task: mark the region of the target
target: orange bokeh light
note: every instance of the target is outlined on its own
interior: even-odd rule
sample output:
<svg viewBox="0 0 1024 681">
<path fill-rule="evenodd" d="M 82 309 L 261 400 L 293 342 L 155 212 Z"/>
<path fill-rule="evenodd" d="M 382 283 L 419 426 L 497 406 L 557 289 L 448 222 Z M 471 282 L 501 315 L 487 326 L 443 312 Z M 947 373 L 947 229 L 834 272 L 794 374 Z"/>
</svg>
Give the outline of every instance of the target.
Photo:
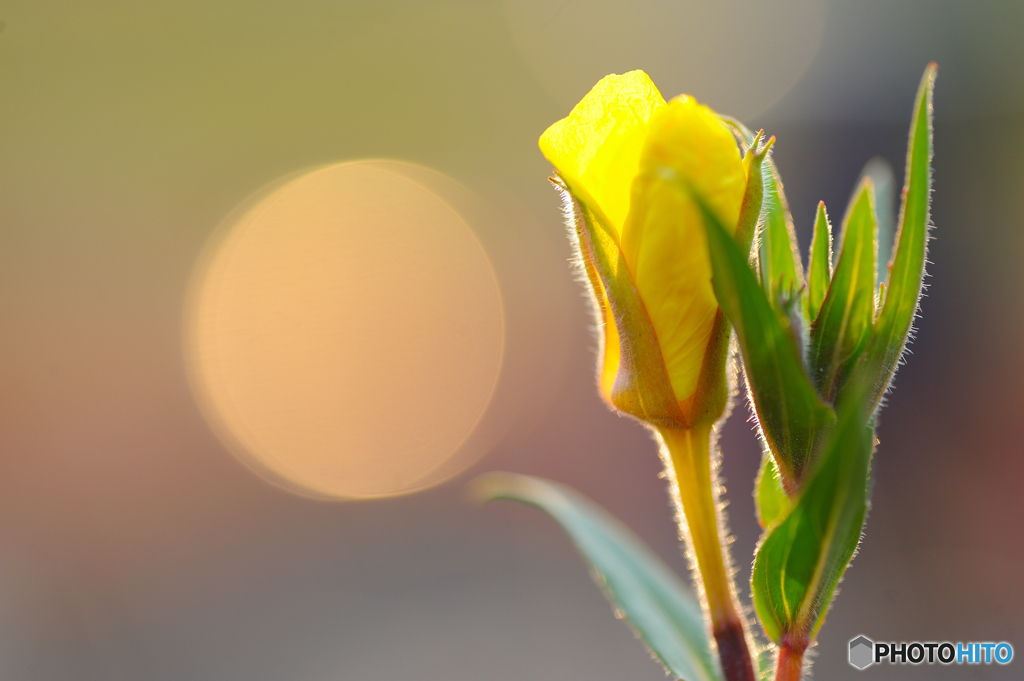
<svg viewBox="0 0 1024 681">
<path fill-rule="evenodd" d="M 278 184 L 246 204 L 215 235 L 194 274 L 185 316 L 185 341 L 191 384 L 207 419 L 227 446 L 250 466 L 277 483 L 304 494 L 332 498 L 359 498 L 403 493 L 440 481 L 435 474 L 466 442 L 485 411 L 495 387 L 502 360 L 504 325 L 500 290 L 490 261 L 470 227 L 451 206 L 423 185 L 401 173 L 402 164 L 368 161 L 323 167 Z"/>
</svg>

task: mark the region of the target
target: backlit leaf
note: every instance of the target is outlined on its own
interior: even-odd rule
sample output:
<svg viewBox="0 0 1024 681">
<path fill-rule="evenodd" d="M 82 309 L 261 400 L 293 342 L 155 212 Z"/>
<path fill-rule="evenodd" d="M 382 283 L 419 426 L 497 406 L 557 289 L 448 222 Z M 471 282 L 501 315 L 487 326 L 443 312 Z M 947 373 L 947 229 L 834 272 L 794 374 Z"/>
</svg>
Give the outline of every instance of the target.
<svg viewBox="0 0 1024 681">
<path fill-rule="evenodd" d="M 562 526 L 593 570 L 596 579 L 613 605 L 624 617 L 671 674 L 686 681 L 718 681 L 721 677 L 717 663 L 712 655 L 700 606 L 678 577 L 633 533 L 596 504 L 570 488 L 543 479 L 504 473 L 490 473 L 475 481 L 476 495 L 485 500 L 505 498 L 533 505 L 545 512 Z"/>
<path fill-rule="evenodd" d="M 797 344 L 787 328 L 788 320 L 772 308 L 748 263 L 746 256 L 709 210 L 703 204 L 713 275 L 712 283 L 719 304 L 736 330 L 743 357 L 745 373 L 761 429 L 783 475 L 790 480 L 799 480 L 812 450 L 817 432 L 834 422 L 834 413 L 819 398 L 804 370 Z"/>
<path fill-rule="evenodd" d="M 832 229 L 824 203 L 819 201 L 810 251 L 808 271 L 808 288 L 805 300 L 807 307 L 807 317 L 809 324 L 817 318 L 826 295 L 832 276 Z"/>
<path fill-rule="evenodd" d="M 889 272 L 884 300 L 874 326 L 874 331 L 863 365 L 866 378 L 873 383 L 872 406 L 877 405 L 892 379 L 908 339 L 922 292 L 928 240 L 931 185 L 931 163 L 933 154 L 932 103 L 937 66 L 933 62 L 926 69 L 917 94 L 908 143 L 906 174 L 893 258 L 888 267 Z"/>
<path fill-rule="evenodd" d="M 764 173 L 763 214 L 764 223 L 761 233 L 761 247 L 760 254 L 762 285 L 773 307 L 780 308 L 783 302 L 792 300 L 803 294 L 804 282 L 793 222 L 785 196 L 782 182 L 774 162 L 769 161 L 770 172 Z"/>
<path fill-rule="evenodd" d="M 820 394 L 831 401 L 840 382 L 845 379 L 852 363 L 867 343 L 874 315 L 874 288 L 877 223 L 874 202 L 873 186 L 869 178 L 864 178 L 844 219 L 841 249 L 838 262 L 820 311 L 811 327 L 808 361 L 813 380 Z"/>
<path fill-rule="evenodd" d="M 773 458 L 769 452 L 764 452 L 762 461 L 755 485 L 755 498 L 759 523 L 766 529 L 772 527 L 788 513 L 791 507 L 791 502 L 783 487 L 778 471 Z"/>
<path fill-rule="evenodd" d="M 755 609 L 767 635 L 778 644 L 784 635 L 792 641 L 811 642 L 823 621 L 836 586 L 856 550 L 867 511 L 868 478 L 872 447 L 872 428 L 868 425 L 863 399 L 850 399 L 841 409 L 838 422 L 809 481 L 789 514 L 769 533 L 756 554 L 752 578 L 753 598 Z"/>
</svg>

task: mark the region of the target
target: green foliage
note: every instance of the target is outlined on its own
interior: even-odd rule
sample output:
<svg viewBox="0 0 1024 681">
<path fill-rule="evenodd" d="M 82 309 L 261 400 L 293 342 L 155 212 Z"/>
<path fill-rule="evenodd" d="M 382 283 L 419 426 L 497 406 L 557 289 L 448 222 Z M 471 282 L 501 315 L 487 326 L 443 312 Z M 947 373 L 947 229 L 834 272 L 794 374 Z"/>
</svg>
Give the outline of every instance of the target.
<svg viewBox="0 0 1024 681">
<path fill-rule="evenodd" d="M 734 237 L 744 251 L 749 251 L 753 239 L 757 231 L 763 207 L 765 171 L 771 172 L 768 157 L 768 152 L 775 141 L 773 137 L 765 143 L 761 142 L 763 130 L 751 139 L 750 146 L 745 150 L 744 163 L 747 168 L 748 176 L 740 213 Z"/>
<path fill-rule="evenodd" d="M 804 279 L 798 251 L 793 222 L 785 196 L 781 179 L 774 163 L 769 160 L 770 172 L 764 174 L 764 184 L 760 257 L 762 286 L 771 304 L 780 310 L 784 303 L 803 295 Z"/>
<path fill-rule="evenodd" d="M 755 498 L 759 523 L 765 529 L 769 529 L 788 513 L 791 507 L 791 502 L 783 487 L 778 471 L 771 453 L 766 451 L 762 458 L 762 463 L 755 484 Z"/>
<path fill-rule="evenodd" d="M 833 272 L 832 263 L 832 228 L 827 213 L 824 202 L 819 202 L 810 252 L 808 271 L 808 290 L 805 298 L 807 319 L 811 321 L 817 318 L 827 293 Z"/>
<path fill-rule="evenodd" d="M 765 156 L 762 165 L 767 167 L 760 173 L 763 182 L 759 227 L 760 242 L 756 258 L 760 273 L 762 288 L 773 307 L 782 312 L 783 304 L 803 296 L 804 282 L 793 222 L 779 172 L 771 156 L 766 153 L 776 139 L 772 137 L 762 150 L 757 148 L 762 133 L 755 134 L 739 121 L 727 116 L 720 116 L 721 120 L 732 130 L 737 140 L 748 154 L 753 148 Z M 743 231 L 738 229 L 736 236 L 741 248 L 748 246 L 750 242 L 742 238 Z"/>
<path fill-rule="evenodd" d="M 775 641 L 811 642 L 821 625 L 836 586 L 856 550 L 868 505 L 869 468 L 874 436 L 873 420 L 882 394 L 886 390 L 906 344 L 922 291 L 926 253 L 931 180 L 932 136 L 931 118 L 935 65 L 926 68 L 916 99 L 908 147 L 905 190 L 888 282 L 881 286 L 876 315 L 875 286 L 878 221 L 871 182 L 866 178 L 857 191 L 844 221 L 841 251 L 834 273 L 829 274 L 831 235 L 823 204 L 819 204 L 808 272 L 807 319 L 812 321 L 807 361 L 819 397 L 838 408 L 839 422 L 835 429 L 818 431 L 817 441 L 828 443 L 810 456 L 810 476 L 791 492 L 792 510 L 777 512 L 777 487 L 771 485 L 768 466 L 764 465 L 756 486 L 759 513 L 768 532 L 756 554 L 752 584 L 755 609 L 768 636 Z M 784 459 L 772 449 L 776 460 Z"/>
<path fill-rule="evenodd" d="M 549 481 L 531 477 L 493 472 L 477 480 L 476 495 L 485 500 L 505 498 L 536 506 L 556 520 L 569 535 L 594 572 L 595 577 L 611 603 L 625 618 L 672 675 L 686 681 L 717 681 L 722 677 L 712 655 L 700 607 L 676 575 L 634 534 L 597 505 L 573 490 Z"/>
<path fill-rule="evenodd" d="M 935 66 L 927 68 L 916 98 L 908 148 L 905 190 L 888 279 L 879 289 L 876 312 L 876 272 L 878 219 L 872 182 L 866 176 L 856 192 L 844 219 L 838 263 L 832 272 L 832 232 L 823 203 L 818 206 L 802 305 L 803 321 L 811 327 L 805 356 L 801 356 L 800 337 L 785 306 L 798 297 L 786 283 L 801 281 L 787 269 L 798 260 L 784 247 L 788 214 L 780 191 L 773 193 L 766 175 L 761 227 L 761 287 L 756 286 L 755 272 L 743 265 L 743 253 L 707 211 L 705 216 L 716 297 L 737 332 L 746 379 L 762 435 L 771 455 L 764 458 L 755 488 L 758 516 L 767 533 L 757 553 L 752 584 L 755 608 L 771 640 L 810 643 L 820 626 L 837 583 L 856 550 L 868 503 L 868 477 L 873 438 L 873 417 L 905 347 L 922 290 L 928 231 L 932 146 L 931 113 Z M 839 410 L 839 424 L 818 416 L 831 406 Z M 742 144 L 752 144 L 750 132 L 733 121 Z M 774 168 L 770 178 L 781 186 Z"/>
<path fill-rule="evenodd" d="M 846 375 L 852 363 L 863 349 L 870 333 L 874 314 L 874 288 L 877 224 L 873 186 L 869 178 L 865 178 L 858 190 L 844 222 L 840 257 L 819 314 L 812 324 L 808 357 L 811 375 L 820 394 L 831 402 L 838 384 Z"/>
<path fill-rule="evenodd" d="M 937 67 L 931 63 L 923 76 L 916 98 L 908 146 L 906 174 L 893 258 L 889 265 L 889 275 L 880 312 L 875 322 L 873 335 L 858 370 L 873 386 L 871 397 L 872 406 L 876 406 L 889 385 L 904 349 L 919 305 L 924 279 L 928 238 L 931 191 L 931 163 L 933 152 L 932 114 L 934 85 Z"/>
<path fill-rule="evenodd" d="M 817 432 L 835 421 L 833 411 L 820 400 L 804 369 L 797 341 L 789 331 L 789 321 L 773 309 L 748 265 L 746 256 L 709 210 L 703 207 L 713 274 L 713 287 L 720 305 L 736 331 L 742 353 L 746 378 L 757 413 L 761 430 L 785 480 L 799 480 L 813 448 Z"/>
<path fill-rule="evenodd" d="M 839 421 L 800 498 L 786 517 L 764 539 L 756 555 L 752 577 L 753 600 L 756 611 L 768 636 L 778 644 L 784 636 L 806 642 L 812 639 L 823 620 L 836 586 L 856 549 L 866 515 L 868 470 L 872 451 L 872 429 L 868 426 L 863 401 L 849 400 L 839 414 Z"/>
</svg>

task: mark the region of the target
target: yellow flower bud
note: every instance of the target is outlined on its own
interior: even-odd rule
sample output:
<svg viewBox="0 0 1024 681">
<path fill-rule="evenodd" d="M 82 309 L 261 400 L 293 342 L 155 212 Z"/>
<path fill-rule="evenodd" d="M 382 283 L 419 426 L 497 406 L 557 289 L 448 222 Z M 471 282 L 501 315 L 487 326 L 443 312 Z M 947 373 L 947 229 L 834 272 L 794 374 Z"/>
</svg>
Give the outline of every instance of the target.
<svg viewBox="0 0 1024 681">
<path fill-rule="evenodd" d="M 604 327 L 598 379 L 601 394 L 616 407 L 646 421 L 673 422 L 686 426 L 719 416 L 694 403 L 707 391 L 706 364 L 715 362 L 708 345 L 724 344 L 724 334 L 715 332 L 719 310 L 711 285 L 711 269 L 701 212 L 694 194 L 731 230 L 735 230 L 747 183 L 745 167 L 733 136 L 712 110 L 683 94 L 667 103 L 644 72 L 635 71 L 603 78 L 565 118 L 553 124 L 540 138 L 540 149 L 557 170 L 571 197 L 596 218 L 613 247 L 605 250 L 580 248 Z M 720 360 L 713 382 L 725 384 Z M 667 400 L 676 406 L 671 408 L 649 406 Z M 662 376 L 622 375 L 660 372 Z M 648 342 L 644 334 L 653 334 L 655 342 Z M 659 390 L 671 395 L 651 395 Z"/>
</svg>

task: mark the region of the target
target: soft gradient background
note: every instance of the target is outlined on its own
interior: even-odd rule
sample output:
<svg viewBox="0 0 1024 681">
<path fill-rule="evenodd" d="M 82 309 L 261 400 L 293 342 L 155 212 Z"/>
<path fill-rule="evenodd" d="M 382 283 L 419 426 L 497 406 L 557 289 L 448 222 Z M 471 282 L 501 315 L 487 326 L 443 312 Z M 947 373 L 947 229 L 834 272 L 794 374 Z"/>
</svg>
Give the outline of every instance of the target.
<svg viewBox="0 0 1024 681">
<path fill-rule="evenodd" d="M 838 1 L 610 2 L 516 0 L 258 0 L 118 2 L 15 0 L 0 5 L 0 476 L 0 678 L 41 680 L 472 681 L 661 679 L 664 674 L 607 607 L 566 538 L 540 513 L 508 504 L 477 508 L 464 498 L 467 480 L 495 468 L 542 475 L 575 485 L 626 521 L 677 569 L 684 570 L 654 447 L 638 427 L 607 412 L 594 393 L 591 327 L 536 137 L 606 73 L 644 67 L 669 96 L 684 90 L 777 136 L 776 154 L 804 248 L 817 199 L 838 219 L 864 163 L 881 154 L 901 178 L 912 97 L 926 62 L 938 60 L 933 263 L 917 339 L 881 423 L 874 502 L 864 542 L 820 637 L 813 674 L 820 679 L 862 678 L 846 663 L 846 643 L 860 633 L 878 640 L 1008 640 L 1024 655 L 1024 418 L 1024 40 L 1024 4 L 1009 2 Z M 489 208 L 473 224 L 497 271 L 506 305 L 506 363 L 489 416 L 486 454 L 471 470 L 425 493 L 344 504 L 311 501 L 270 485 L 237 462 L 212 434 L 189 389 L 181 328 L 189 275 L 209 236 L 236 205 L 267 184 L 305 167 L 371 157 L 421 163 L 465 185 Z M 750 493 L 760 451 L 739 407 L 723 439 L 734 557 L 745 581 L 757 533 Z M 863 678 L 1019 679 L 1024 658 L 1007 667 L 870 668 Z"/>
</svg>

